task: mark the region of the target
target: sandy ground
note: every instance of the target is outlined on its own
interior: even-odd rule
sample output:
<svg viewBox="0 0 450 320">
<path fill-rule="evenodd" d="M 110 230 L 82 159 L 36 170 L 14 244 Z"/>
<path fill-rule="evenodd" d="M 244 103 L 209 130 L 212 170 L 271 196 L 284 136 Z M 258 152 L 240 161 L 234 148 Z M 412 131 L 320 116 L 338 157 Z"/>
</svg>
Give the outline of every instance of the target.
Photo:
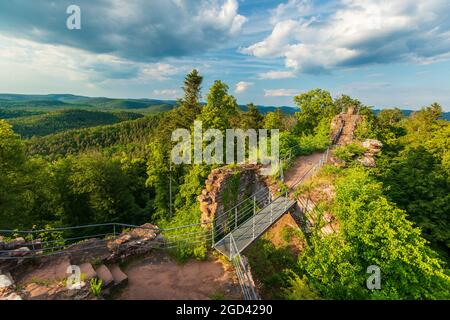
<svg viewBox="0 0 450 320">
<path fill-rule="evenodd" d="M 128 276 L 128 284 L 118 296 L 117 299 L 122 300 L 174 300 L 178 299 L 195 300 L 201 300 L 210 299 L 216 296 L 220 296 L 229 299 L 241 299 L 241 292 L 238 284 L 233 279 L 233 273 L 225 268 L 221 262 L 212 258 L 207 261 L 197 261 L 193 260 L 183 264 L 179 264 L 171 258 L 162 253 L 156 253 L 151 256 L 142 260 L 133 262 L 126 267 L 124 271 Z"/>
<path fill-rule="evenodd" d="M 318 152 L 307 156 L 301 156 L 297 158 L 292 166 L 284 175 L 285 179 L 285 183 L 289 188 L 293 185 L 312 167 L 318 162 L 323 154 L 322 152 Z"/>
</svg>

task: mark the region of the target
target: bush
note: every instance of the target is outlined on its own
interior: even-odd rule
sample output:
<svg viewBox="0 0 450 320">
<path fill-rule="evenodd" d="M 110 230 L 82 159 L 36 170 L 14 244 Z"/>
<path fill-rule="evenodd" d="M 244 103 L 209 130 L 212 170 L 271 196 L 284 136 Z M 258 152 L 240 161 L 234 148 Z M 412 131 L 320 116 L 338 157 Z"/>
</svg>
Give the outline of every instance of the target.
<svg viewBox="0 0 450 320">
<path fill-rule="evenodd" d="M 360 145 L 356 143 L 352 143 L 347 145 L 338 147 L 333 151 L 333 155 L 342 160 L 350 162 L 354 160 L 360 156 L 363 155 L 366 149 Z"/>
</svg>

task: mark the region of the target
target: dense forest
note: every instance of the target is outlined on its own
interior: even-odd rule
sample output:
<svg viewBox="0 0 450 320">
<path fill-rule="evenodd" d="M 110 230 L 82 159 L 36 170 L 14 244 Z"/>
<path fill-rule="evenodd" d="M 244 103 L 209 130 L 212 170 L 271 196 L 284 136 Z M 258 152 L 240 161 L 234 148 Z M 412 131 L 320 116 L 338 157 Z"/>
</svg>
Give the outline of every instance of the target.
<svg viewBox="0 0 450 320">
<path fill-rule="evenodd" d="M 60 118 L 21 107 L 13 109 L 9 100 L 0 107 L 7 110 L 0 120 L 0 229 L 21 229 L 46 228 L 108 222 L 139 224 L 150 222 L 163 227 L 200 222 L 200 213 L 197 199 L 214 165 L 170 165 L 171 133 L 176 128 L 192 129 L 194 120 L 202 120 L 204 129 L 213 128 L 224 131 L 228 128 L 280 129 L 280 156 L 293 149 L 295 155 L 304 155 L 327 148 L 330 140 L 330 123 L 333 117 L 351 106 L 356 107 L 364 118 L 355 135 L 359 139 L 372 138 L 380 140 L 385 146 L 377 157 L 377 168 L 366 168 L 354 160 L 358 150 L 349 146 L 345 152 L 346 167 L 325 166 L 320 175 L 335 186 L 336 196 L 332 203 L 326 203 L 341 223 L 341 232 L 325 237 L 315 232 L 304 250 L 298 254 L 276 246 L 261 238 L 249 254 L 250 261 L 258 261 L 254 268 L 255 273 L 272 297 L 291 299 L 423 299 L 448 298 L 449 278 L 448 268 L 450 240 L 449 228 L 450 196 L 450 123 L 443 118 L 442 107 L 435 103 L 407 116 L 398 109 L 385 109 L 379 112 L 346 95 L 334 98 L 325 90 L 317 89 L 295 96 L 297 112 L 289 114 L 279 109 L 263 114 L 253 103 L 241 109 L 225 83 L 216 80 L 208 92 L 205 104 L 201 102 L 202 76 L 195 70 L 186 76 L 183 86 L 184 97 L 165 112 L 140 118 L 133 113 L 108 113 L 90 110 L 88 123 L 78 120 L 76 114 L 88 111 L 57 111 Z M 372 292 L 365 287 L 366 267 L 372 264 L 380 265 L 386 278 L 383 290 Z M 204 251 L 194 248 L 182 253 L 187 256 L 204 257 Z M 168 180 L 171 179 L 174 197 L 170 197 Z M 75 103 L 71 101 L 58 101 L 57 105 Z M 126 109 L 122 103 L 116 110 Z"/>
</svg>

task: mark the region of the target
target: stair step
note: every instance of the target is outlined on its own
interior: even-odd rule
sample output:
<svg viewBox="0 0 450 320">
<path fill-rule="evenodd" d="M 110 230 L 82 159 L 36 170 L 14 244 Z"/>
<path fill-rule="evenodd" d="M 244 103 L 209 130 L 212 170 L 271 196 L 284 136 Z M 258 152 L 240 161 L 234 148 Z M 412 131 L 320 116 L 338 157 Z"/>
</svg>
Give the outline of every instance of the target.
<svg viewBox="0 0 450 320">
<path fill-rule="evenodd" d="M 84 263 L 80 265 L 80 269 L 81 273 L 85 276 L 84 281 L 88 281 L 93 278 L 97 277 L 97 274 L 93 267 L 90 263 Z"/>
<path fill-rule="evenodd" d="M 104 288 L 108 286 L 114 282 L 114 279 L 112 274 L 108 268 L 104 265 L 102 265 L 96 269 L 97 277 L 102 280 L 102 287 Z"/>
<path fill-rule="evenodd" d="M 126 283 L 128 280 L 128 276 L 122 271 L 118 265 L 115 265 L 109 268 L 112 274 L 114 281 L 115 285 L 120 285 Z"/>
</svg>

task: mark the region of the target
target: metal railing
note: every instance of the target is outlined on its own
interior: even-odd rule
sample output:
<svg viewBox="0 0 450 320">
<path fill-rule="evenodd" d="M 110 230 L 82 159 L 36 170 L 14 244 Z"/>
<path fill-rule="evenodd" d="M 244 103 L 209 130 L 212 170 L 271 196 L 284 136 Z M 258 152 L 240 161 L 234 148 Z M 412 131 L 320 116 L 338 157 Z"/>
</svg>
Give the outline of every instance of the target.
<svg viewBox="0 0 450 320">
<path fill-rule="evenodd" d="M 290 205 L 291 201 L 288 197 L 288 192 L 286 191 L 278 196 L 269 203 L 264 209 L 270 208 L 270 214 L 259 214 L 263 210 L 254 211 L 252 216 L 239 226 L 239 230 L 242 235 L 236 236 L 231 235 L 234 230 L 228 234 L 233 237 L 235 241 L 244 241 L 245 243 L 240 247 L 238 247 L 240 253 L 243 251 L 271 226 L 279 217 L 288 211 L 291 207 Z M 222 240 L 221 240 L 216 243 L 216 246 L 220 244 Z M 280 201 L 277 204 L 277 200 L 282 200 Z"/>
<path fill-rule="evenodd" d="M 0 235 L 12 238 L 19 236 L 24 238 L 24 242 L 20 242 L 14 246 L 20 249 L 9 249 L 15 242 L 5 242 L 5 248 L 0 248 L 0 260 L 9 260 L 26 259 L 78 252 L 101 248 L 105 248 L 108 242 L 114 241 L 118 239 L 129 229 L 151 232 L 155 241 L 150 241 L 146 245 L 152 248 L 163 249 L 169 249 L 203 243 L 207 244 L 213 242 L 211 223 L 207 222 L 170 228 L 160 228 L 117 223 L 94 224 L 81 226 L 35 230 L 0 230 Z M 87 240 L 92 240 L 97 239 L 92 245 L 87 244 L 79 248 L 75 246 Z M 64 237 L 66 235 L 76 233 L 84 235 Z"/>
<path fill-rule="evenodd" d="M 233 237 L 230 233 L 230 261 L 233 263 L 240 286 L 243 293 L 244 300 L 259 300 L 252 276 L 250 272 L 244 263 Z"/>
</svg>

